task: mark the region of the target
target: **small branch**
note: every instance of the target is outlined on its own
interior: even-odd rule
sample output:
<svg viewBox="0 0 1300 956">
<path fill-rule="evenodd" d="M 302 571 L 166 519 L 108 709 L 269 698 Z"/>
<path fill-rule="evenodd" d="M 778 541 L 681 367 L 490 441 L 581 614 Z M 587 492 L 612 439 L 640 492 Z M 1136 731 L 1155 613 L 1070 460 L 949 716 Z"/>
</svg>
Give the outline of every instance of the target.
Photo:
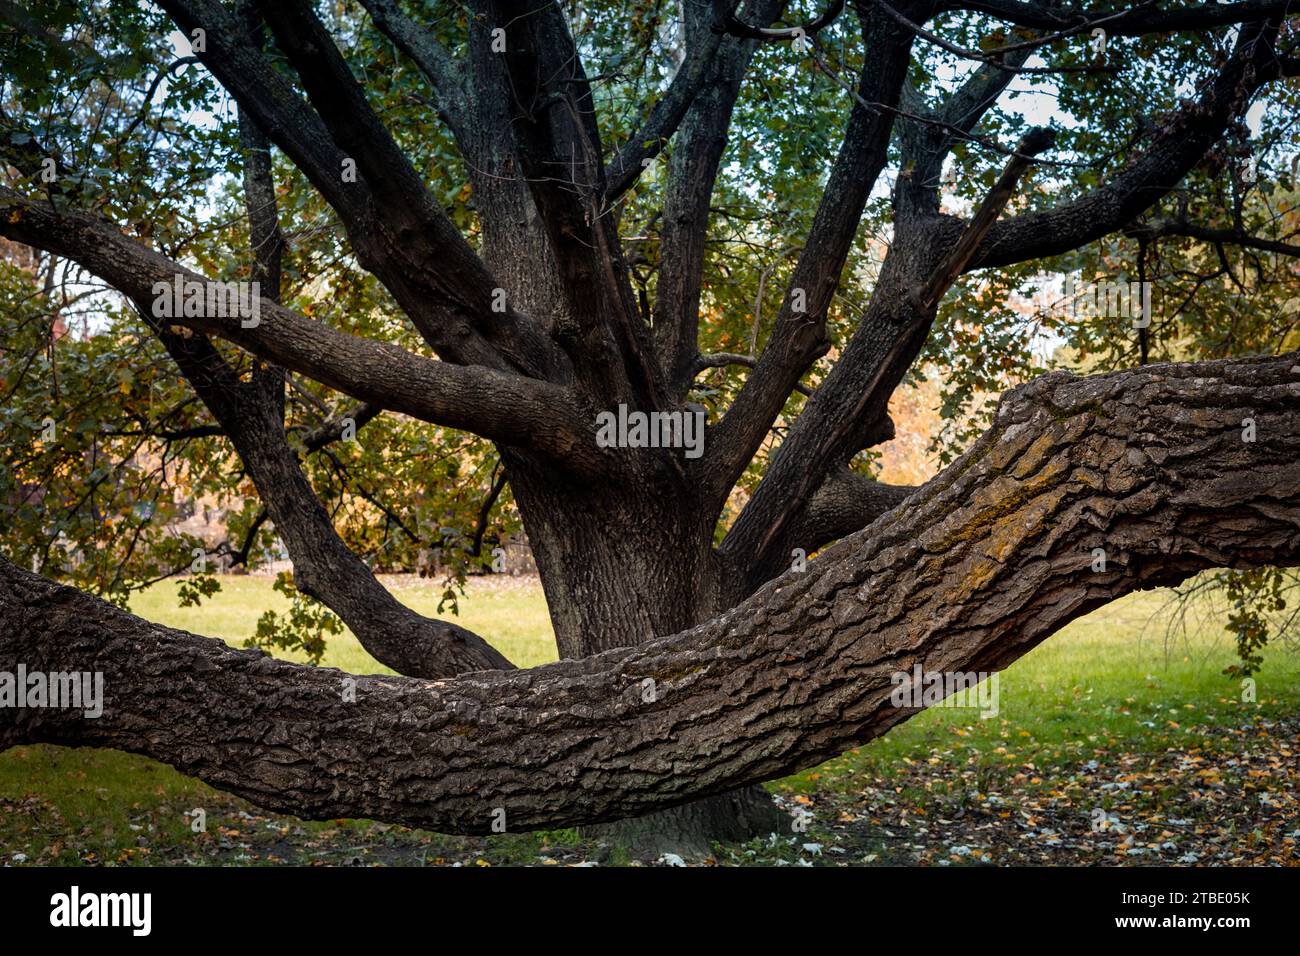
<svg viewBox="0 0 1300 956">
<path fill-rule="evenodd" d="M 945 292 L 970 263 L 983 239 L 1011 198 L 1019 180 L 1032 163 L 1034 157 L 1052 146 L 1055 141 L 1055 132 L 1045 127 L 1038 127 L 1029 131 L 1021 140 L 1014 155 L 969 221 L 965 230 L 940 266 L 917 294 L 917 307 L 923 313 L 928 313 L 935 308 Z"/>
<path fill-rule="evenodd" d="M 735 12 L 728 10 L 726 0 L 717 0 L 715 4 L 719 15 L 712 28 L 715 33 L 726 33 L 737 37 L 768 42 L 788 40 L 807 40 L 836 21 L 844 9 L 845 0 L 833 0 L 822 15 L 797 27 L 789 28 L 763 28 L 752 26 L 738 17 Z"/>
<path fill-rule="evenodd" d="M 382 407 L 374 403 L 364 402 L 351 408 L 343 414 L 330 419 L 305 434 L 302 439 L 304 447 L 310 454 L 341 438 L 349 421 L 353 424 L 354 430 L 358 431 L 366 424 L 383 412 Z"/>
<path fill-rule="evenodd" d="M 507 482 L 505 471 L 499 461 L 494 469 L 495 475 L 491 489 L 481 506 L 472 539 L 472 546 L 466 549 L 466 553 L 472 557 L 479 557 L 482 550 L 483 539 L 487 529 L 490 513 L 504 488 Z"/>
<path fill-rule="evenodd" d="M 1158 238 L 1168 236 L 1185 237 L 1216 244 L 1226 244 L 1300 258 L 1300 246 L 1258 237 L 1240 229 L 1217 229 L 1193 224 L 1184 219 L 1174 220 L 1159 220 L 1135 227 L 1129 232 L 1138 237 Z"/>
<path fill-rule="evenodd" d="M 230 566 L 243 565 L 247 566 L 247 562 L 258 533 L 263 525 L 268 520 L 269 514 L 264 505 L 256 515 L 245 536 L 243 543 L 237 551 L 230 552 L 231 562 Z"/>
<path fill-rule="evenodd" d="M 741 366 L 753 369 L 757 363 L 757 358 L 752 354 L 747 355 L 739 353 L 720 352 L 716 353 L 703 354 L 697 357 L 692 378 L 700 372 L 710 368 L 718 368 L 730 366 Z M 808 397 L 813 394 L 813 389 L 801 383 L 796 383 L 795 390 Z"/>
</svg>

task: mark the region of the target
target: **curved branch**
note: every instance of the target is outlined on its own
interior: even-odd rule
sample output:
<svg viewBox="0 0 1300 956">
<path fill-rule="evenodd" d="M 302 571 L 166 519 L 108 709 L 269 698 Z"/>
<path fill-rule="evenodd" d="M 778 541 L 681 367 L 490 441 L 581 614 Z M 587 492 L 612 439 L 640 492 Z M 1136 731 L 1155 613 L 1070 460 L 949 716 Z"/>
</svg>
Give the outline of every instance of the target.
<svg viewBox="0 0 1300 956">
<path fill-rule="evenodd" d="M 261 297 L 257 325 L 247 328 L 239 316 L 177 316 L 169 322 L 228 340 L 265 359 L 358 398 L 422 420 L 468 431 L 504 444 L 537 451 L 580 471 L 594 467 L 603 458 L 594 441 L 594 420 L 568 388 L 478 366 L 462 366 L 422 357 L 395 346 L 343 333 Z M 152 303 L 155 284 L 172 284 L 177 277 L 206 284 L 209 280 L 130 238 L 107 221 L 80 211 L 61 212 L 0 186 L 0 235 L 77 261 L 137 303 Z"/>
<path fill-rule="evenodd" d="M 379 662 L 401 674 L 416 677 L 443 677 L 471 671 L 512 668 L 513 664 L 478 635 L 455 624 L 421 615 L 402 604 L 377 580 L 371 568 L 344 543 L 285 437 L 282 404 L 274 399 L 283 392 L 283 378 L 275 374 L 243 383 L 205 336 L 179 336 L 148 315 L 144 316 L 193 388 L 225 432 L 256 487 L 266 515 L 270 517 L 288 549 L 297 587 L 335 612 L 351 630 L 365 650 Z M 333 438 L 331 422 L 306 437 L 308 450 L 324 448 Z M 251 531 L 238 557 L 245 561 L 254 536 Z M 356 412 L 362 416 L 374 406 L 362 406 Z"/>
<path fill-rule="evenodd" d="M 413 61 L 433 87 L 438 97 L 438 107 L 447 117 L 459 141 L 465 137 L 469 114 L 468 103 L 470 92 L 465 74 L 461 67 L 431 32 L 402 12 L 396 0 L 359 0 L 371 17 L 377 30 L 393 42 L 398 49 Z"/>
<path fill-rule="evenodd" d="M 1103 25 L 1109 35 L 1135 35 L 1205 29 L 1284 16 L 1295 11 L 1295 0 L 1244 0 L 1240 2 L 1196 4 L 1177 9 L 1160 9 L 1148 0 L 1127 11 L 1103 10 L 1010 0 L 950 0 L 942 5 L 944 10 L 964 10 L 987 14 L 1016 25 L 1038 29 L 1060 30 L 1069 35 Z"/>
<path fill-rule="evenodd" d="M 450 832 L 488 833 L 503 811 L 509 831 L 565 826 L 634 816 L 811 766 L 875 737 L 919 711 L 892 706 L 893 674 L 919 666 L 928 671 L 999 671 L 1076 617 L 1136 589 L 1178 582 L 1206 567 L 1300 563 L 1300 358 L 1292 356 L 1157 366 L 1088 378 L 1054 372 L 1004 397 L 991 431 L 951 467 L 881 519 L 707 624 L 654 642 L 519 672 L 475 674 L 447 681 L 358 677 L 351 701 L 341 671 L 303 667 L 154 625 L 0 560 L 0 668 L 104 674 L 103 714 L 98 720 L 57 708 L 0 708 L 0 748 L 35 742 L 110 747 L 145 754 L 270 809 L 311 817 L 361 816 Z M 1256 422 L 1258 442 L 1242 441 L 1242 417 Z M 1093 571 L 1097 547 L 1106 552 L 1105 570 Z"/>
<path fill-rule="evenodd" d="M 892 19 L 915 35 L 960 58 L 997 66 L 1015 73 L 1116 73 L 1115 68 L 1108 65 L 1076 65 L 1060 67 L 1024 67 L 1006 62 L 1005 56 L 1042 46 L 1052 38 L 1042 38 L 1009 45 L 989 51 L 973 50 L 956 44 L 912 21 L 882 0 L 874 0 L 875 4 Z"/>
<path fill-rule="evenodd" d="M 712 29 L 717 34 L 728 34 L 745 39 L 752 39 L 766 42 L 809 39 L 836 21 L 845 8 L 845 0 L 832 0 L 821 15 L 797 27 L 789 28 L 769 28 L 752 26 L 731 10 L 727 0 L 715 0 L 717 18 Z"/>
<path fill-rule="evenodd" d="M 699 355 L 694 363 L 692 377 L 707 369 L 734 366 L 753 368 L 757 363 L 756 357 L 750 354 L 719 352 Z M 810 396 L 814 393 L 812 388 L 800 382 L 794 386 L 794 390 L 806 396 Z"/>
<path fill-rule="evenodd" d="M 970 268 L 985 268 L 1051 256 L 1077 248 L 1123 227 L 1173 189 L 1221 136 L 1230 122 L 1245 111 L 1254 92 L 1282 73 L 1274 45 L 1277 27 L 1272 23 L 1243 30 L 1229 62 L 1215 75 L 1198 98 L 1182 107 L 1155 137 L 1150 147 L 1110 182 L 1074 200 L 1043 211 L 1023 213 L 995 224 L 977 255 L 972 258 Z"/>
</svg>

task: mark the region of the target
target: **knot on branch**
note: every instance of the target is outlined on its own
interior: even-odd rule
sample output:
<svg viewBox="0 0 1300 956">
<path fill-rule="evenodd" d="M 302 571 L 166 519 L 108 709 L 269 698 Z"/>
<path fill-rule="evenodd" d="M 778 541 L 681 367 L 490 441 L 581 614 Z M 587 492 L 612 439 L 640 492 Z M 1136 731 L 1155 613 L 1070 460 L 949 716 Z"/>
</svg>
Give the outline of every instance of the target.
<svg viewBox="0 0 1300 956">
<path fill-rule="evenodd" d="M 1050 148 L 1055 144 L 1057 134 L 1055 130 L 1047 127 L 1035 127 L 1030 130 L 1022 137 L 1015 151 L 1019 156 L 1030 157 L 1036 156 Z"/>
</svg>

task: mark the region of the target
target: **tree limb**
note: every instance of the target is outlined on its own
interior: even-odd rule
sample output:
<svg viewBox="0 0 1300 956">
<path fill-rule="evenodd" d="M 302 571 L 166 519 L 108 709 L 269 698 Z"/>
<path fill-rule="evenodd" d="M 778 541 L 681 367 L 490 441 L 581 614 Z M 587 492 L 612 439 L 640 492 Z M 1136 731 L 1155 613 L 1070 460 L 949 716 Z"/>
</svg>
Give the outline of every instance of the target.
<svg viewBox="0 0 1300 956">
<path fill-rule="evenodd" d="M 894 114 L 867 104 L 878 102 L 890 107 L 898 103 L 911 55 L 911 34 L 874 12 L 862 22 L 863 44 L 876 55 L 866 58 L 846 132 L 806 241 L 793 271 L 769 340 L 756 366 L 717 427 L 707 457 L 711 474 L 708 495 L 725 496 L 759 448 L 798 380 L 830 346 L 826 333 L 827 315 L 854 240 L 868 196 L 887 160 Z M 906 8 L 924 17 L 933 4 L 922 0 Z"/>
<path fill-rule="evenodd" d="M 613 214 L 605 204 L 605 184 L 601 145 L 592 90 L 563 12 L 553 0 L 493 0 L 488 5 L 494 26 L 504 31 L 506 51 L 502 54 L 512 95 L 514 138 L 521 165 L 549 238 L 563 284 L 566 307 L 555 331 L 579 378 L 600 401 L 632 403 L 641 407 L 659 407 L 662 393 L 659 373 L 649 346 L 649 337 L 632 292 Z"/>
<path fill-rule="evenodd" d="M 495 281 L 431 195 L 373 111 L 327 32 L 305 3 L 263 4 L 258 2 L 302 80 L 312 104 L 305 103 L 255 45 L 246 42 L 247 32 L 217 0 L 161 0 L 160 5 L 184 31 L 205 30 L 204 64 L 340 215 L 361 265 L 379 278 L 433 349 L 447 361 L 543 376 L 554 371 L 556 351 L 530 319 L 513 311 L 492 311 Z"/>
<path fill-rule="evenodd" d="M 432 85 L 438 97 L 438 106 L 445 113 L 458 140 L 470 135 L 466 127 L 471 118 L 470 96 L 471 92 L 462 68 L 431 32 L 402 12 L 396 0 L 360 0 L 361 5 L 369 12 L 376 28 L 413 62 Z"/>
<path fill-rule="evenodd" d="M 791 522 L 784 540 L 774 550 L 788 558 L 796 547 L 808 555 L 843 537 L 869 525 L 882 515 L 897 506 L 915 491 L 917 487 L 890 485 L 841 467 L 832 471 Z"/>
<path fill-rule="evenodd" d="M 668 168 L 663 207 L 659 276 L 653 318 L 655 349 L 667 375 L 673 399 L 681 398 L 689 386 L 698 345 L 699 314 L 710 206 L 737 96 L 758 41 L 727 37 L 711 61 L 708 76 L 681 123 Z M 774 20 L 784 5 L 784 0 L 753 0 L 745 9 L 764 23 Z M 704 8 L 688 5 L 688 32 L 702 32 L 707 14 Z"/>
<path fill-rule="evenodd" d="M 569 390 L 556 385 L 482 367 L 466 367 L 417 356 L 398 347 L 350 335 L 304 317 L 269 300 L 261 298 L 258 325 L 247 329 L 239 316 L 174 317 L 170 322 L 228 340 L 267 360 L 358 398 L 426 421 L 468 431 L 512 446 L 534 449 L 580 471 L 594 465 L 603 457 L 593 443 L 594 420 Z M 135 301 L 153 302 L 155 284 L 172 284 L 177 276 L 206 283 L 210 281 L 123 234 L 109 222 L 79 211 L 61 212 L 0 186 L 0 235 L 74 259 Z"/>
<path fill-rule="evenodd" d="M 1189 238 L 1215 244 L 1225 244 L 1264 251 L 1292 257 L 1300 257 L 1300 245 L 1258 237 L 1240 229 L 1225 229 L 1208 227 L 1189 222 L 1184 219 L 1158 220 L 1137 225 L 1127 231 L 1131 234 L 1152 239 L 1170 236 Z"/>
<path fill-rule="evenodd" d="M 817 17 L 797 27 L 789 28 L 771 28 L 751 25 L 730 9 L 731 5 L 727 0 L 715 0 L 716 19 L 712 30 L 717 33 L 726 33 L 737 37 L 768 42 L 788 40 L 801 40 L 813 37 L 819 32 L 834 23 L 845 7 L 845 0 L 830 0 L 825 11 Z"/>
<path fill-rule="evenodd" d="M 1300 565 L 1300 366 L 1292 356 L 1157 366 L 1084 379 L 1054 372 L 1003 398 L 992 430 L 950 468 L 872 525 L 703 626 L 645 644 L 520 672 L 479 674 L 439 681 L 362 676 L 349 701 L 341 671 L 298 666 L 146 622 L 0 560 L 0 669 L 104 673 L 103 716 L 49 707 L 0 709 L 0 749 L 26 743 L 103 746 L 144 754 L 268 808 L 311 818 L 357 816 L 458 833 L 489 833 L 503 810 L 511 832 L 629 817 L 804 769 L 876 737 L 919 711 L 891 704 L 895 672 L 999 671 L 1075 618 L 1133 590 L 1176 583 L 1205 568 Z M 1257 424 L 1257 442 L 1241 440 L 1246 416 Z M 1093 571 L 1097 547 L 1106 552 L 1105 570 Z"/>
<path fill-rule="evenodd" d="M 1047 257 L 1074 249 L 1120 229 L 1174 188 L 1221 136 L 1232 119 L 1244 112 L 1254 92 L 1281 73 L 1274 46 L 1277 30 L 1276 23 L 1244 27 L 1229 61 L 1211 80 L 1198 98 L 1184 106 L 1157 132 L 1148 149 L 1109 182 L 1076 199 L 1043 211 L 1027 212 L 997 223 L 989 232 L 986 241 L 970 262 L 971 269 L 1007 265 L 1027 259 Z"/>
</svg>

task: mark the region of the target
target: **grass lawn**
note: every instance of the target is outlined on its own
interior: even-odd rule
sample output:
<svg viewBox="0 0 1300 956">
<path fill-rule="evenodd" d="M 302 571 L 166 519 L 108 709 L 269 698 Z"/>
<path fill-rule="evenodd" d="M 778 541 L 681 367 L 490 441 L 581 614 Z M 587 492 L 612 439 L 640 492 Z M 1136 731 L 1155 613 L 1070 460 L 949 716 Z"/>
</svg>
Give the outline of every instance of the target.
<svg viewBox="0 0 1300 956">
<path fill-rule="evenodd" d="M 1300 835 L 1300 655 L 1279 645 L 1268 649 L 1252 703 L 1222 670 L 1234 660 L 1231 641 L 1219 622 L 1209 621 L 1166 641 L 1167 592 L 1135 594 L 1069 626 L 1000 675 L 999 714 L 986 720 L 974 709 L 930 709 L 878 740 L 812 770 L 769 785 L 788 810 L 809 815 L 789 836 L 719 849 L 716 862 L 784 865 L 1070 863 L 1300 864 L 1296 842 Z M 573 831 L 461 839 L 365 821 L 308 822 L 264 812 L 149 759 L 116 752 L 23 746 L 0 755 L 0 862 L 24 864 L 323 863 L 463 864 L 623 862 L 606 847 L 584 844 Z M 472 580 L 457 621 L 488 638 L 514 661 L 528 667 L 556 657 L 544 597 L 533 579 Z M 285 606 L 267 578 L 227 577 L 220 595 L 198 608 L 177 608 L 174 583 L 157 586 L 136 599 L 132 610 L 153 621 L 240 643 L 265 609 Z M 350 635 L 332 639 L 323 663 L 355 672 L 383 673 Z M 434 614 L 440 590 L 431 581 L 399 577 L 386 581 L 400 599 L 421 612 Z M 205 809 L 207 832 L 194 833 L 184 812 Z"/>
</svg>

